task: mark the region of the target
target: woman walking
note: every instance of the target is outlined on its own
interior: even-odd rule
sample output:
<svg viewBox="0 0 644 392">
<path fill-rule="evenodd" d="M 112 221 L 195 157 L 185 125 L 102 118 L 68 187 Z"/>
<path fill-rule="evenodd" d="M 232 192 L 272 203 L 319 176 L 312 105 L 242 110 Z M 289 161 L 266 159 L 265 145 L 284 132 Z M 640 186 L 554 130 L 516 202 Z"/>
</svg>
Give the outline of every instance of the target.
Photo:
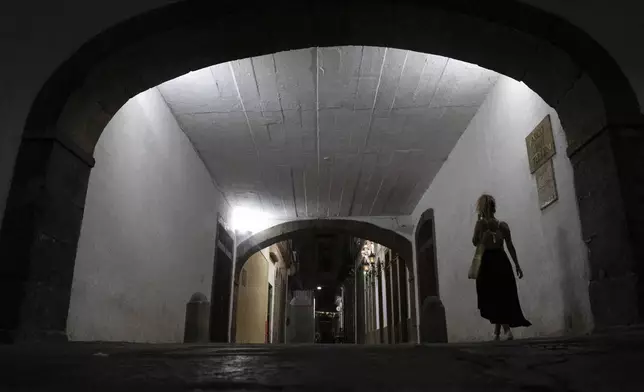
<svg viewBox="0 0 644 392">
<path fill-rule="evenodd" d="M 495 340 L 499 340 L 502 326 L 508 340 L 514 339 L 511 328 L 520 327 L 527 327 L 532 325 L 524 316 L 519 302 L 516 283 L 511 264 L 503 247 L 505 243 L 515 265 L 517 277 L 521 279 L 524 275 L 518 263 L 516 251 L 512 242 L 510 229 L 507 223 L 498 221 L 495 217 L 496 209 L 496 202 L 492 196 L 484 194 L 478 199 L 476 208 L 478 216 L 472 241 L 475 247 L 482 245 L 484 249 L 476 282 L 478 306 L 482 317 L 488 320 L 495 325 Z"/>
</svg>

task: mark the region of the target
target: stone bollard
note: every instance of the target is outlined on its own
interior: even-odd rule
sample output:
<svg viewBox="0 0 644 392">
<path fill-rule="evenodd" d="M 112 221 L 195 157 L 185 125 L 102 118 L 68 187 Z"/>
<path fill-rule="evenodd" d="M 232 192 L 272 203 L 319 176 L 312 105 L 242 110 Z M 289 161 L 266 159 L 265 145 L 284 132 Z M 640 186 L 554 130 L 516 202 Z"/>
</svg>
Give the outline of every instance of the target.
<svg viewBox="0 0 644 392">
<path fill-rule="evenodd" d="M 420 321 L 419 325 L 420 333 L 420 343 L 436 343 L 447 342 L 447 335 L 446 316 L 444 307 L 440 299 L 436 296 L 428 296 L 423 300 L 420 312 Z"/>
<path fill-rule="evenodd" d="M 184 343 L 205 343 L 209 341 L 209 323 L 210 303 L 205 295 L 199 292 L 197 292 L 191 296 L 190 300 L 187 304 L 186 309 L 186 315 L 184 335 Z"/>
</svg>

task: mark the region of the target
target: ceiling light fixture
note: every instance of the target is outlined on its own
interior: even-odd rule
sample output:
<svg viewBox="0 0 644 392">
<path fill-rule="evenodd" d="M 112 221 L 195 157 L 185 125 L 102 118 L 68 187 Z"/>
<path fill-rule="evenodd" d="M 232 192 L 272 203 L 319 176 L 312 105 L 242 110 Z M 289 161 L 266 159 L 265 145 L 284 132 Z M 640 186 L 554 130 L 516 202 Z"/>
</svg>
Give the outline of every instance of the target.
<svg viewBox="0 0 644 392">
<path fill-rule="evenodd" d="M 254 234 L 269 227 L 271 221 L 270 216 L 262 211 L 243 207 L 235 207 L 232 212 L 231 225 L 234 231 Z"/>
</svg>

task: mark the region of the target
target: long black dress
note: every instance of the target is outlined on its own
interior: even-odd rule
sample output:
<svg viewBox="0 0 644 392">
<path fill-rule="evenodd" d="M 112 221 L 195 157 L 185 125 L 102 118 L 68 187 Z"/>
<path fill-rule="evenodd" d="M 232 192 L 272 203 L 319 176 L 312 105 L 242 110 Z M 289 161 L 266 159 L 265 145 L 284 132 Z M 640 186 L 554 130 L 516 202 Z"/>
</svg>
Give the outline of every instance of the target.
<svg viewBox="0 0 644 392">
<path fill-rule="evenodd" d="M 508 324 L 511 328 L 520 327 L 527 327 L 532 325 L 524 316 L 519 302 L 516 283 L 511 263 L 503 247 L 496 249 L 489 249 L 484 252 L 482 259 L 478 277 L 476 280 L 476 287 L 478 299 L 478 308 L 483 318 L 487 319 L 493 324 Z"/>
</svg>

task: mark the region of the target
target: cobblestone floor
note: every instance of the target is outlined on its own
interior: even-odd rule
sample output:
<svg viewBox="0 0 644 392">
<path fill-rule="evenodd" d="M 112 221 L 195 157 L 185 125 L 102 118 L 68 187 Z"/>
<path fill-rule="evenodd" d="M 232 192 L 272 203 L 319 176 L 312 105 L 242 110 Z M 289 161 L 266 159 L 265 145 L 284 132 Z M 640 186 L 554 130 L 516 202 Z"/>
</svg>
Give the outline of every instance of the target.
<svg viewBox="0 0 644 392">
<path fill-rule="evenodd" d="M 493 343 L 410 346 L 380 346 L 332 345 L 272 346 L 152 345 L 83 343 L 0 346 L 0 391 L 194 391 L 493 391 L 644 391 L 644 329 L 625 329 L 598 336 L 558 339 L 546 339 Z"/>
</svg>

